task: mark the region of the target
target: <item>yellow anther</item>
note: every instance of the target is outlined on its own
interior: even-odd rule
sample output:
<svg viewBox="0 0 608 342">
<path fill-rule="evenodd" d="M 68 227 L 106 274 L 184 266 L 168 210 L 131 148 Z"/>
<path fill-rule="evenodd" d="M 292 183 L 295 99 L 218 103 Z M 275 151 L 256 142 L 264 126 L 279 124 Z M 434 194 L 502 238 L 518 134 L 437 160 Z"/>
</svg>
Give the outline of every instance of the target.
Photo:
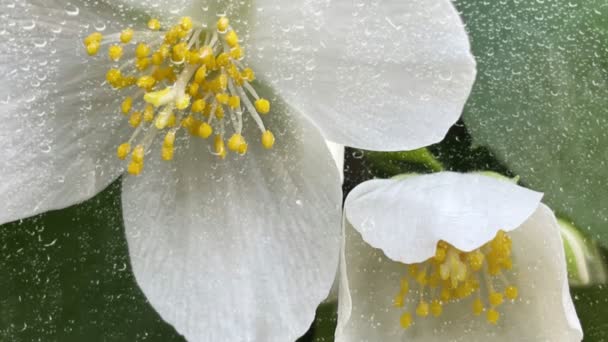
<svg viewBox="0 0 608 342">
<path fill-rule="evenodd" d="M 240 107 L 240 97 L 238 96 L 230 96 L 230 98 L 228 100 L 228 104 L 232 109 L 236 109 Z"/>
<path fill-rule="evenodd" d="M 147 58 L 137 58 L 135 63 L 136 67 L 139 71 L 143 71 L 147 69 L 150 65 L 151 61 L 151 59 L 146 57 Z"/>
<path fill-rule="evenodd" d="M 123 114 L 128 114 L 130 111 L 132 107 L 133 100 L 131 97 L 127 97 L 122 103 L 121 105 L 121 109 Z"/>
<path fill-rule="evenodd" d="M 400 293 L 395 296 L 393 303 L 395 307 L 403 307 L 404 305 L 404 295 Z"/>
<path fill-rule="evenodd" d="M 158 50 L 158 51 L 164 59 L 165 58 L 169 57 L 171 50 L 171 48 L 169 44 L 163 43 Z"/>
<path fill-rule="evenodd" d="M 498 306 L 502 304 L 504 300 L 503 295 L 502 293 L 498 292 L 491 292 L 489 296 L 489 301 L 492 306 Z"/>
<path fill-rule="evenodd" d="M 142 118 L 142 113 L 140 112 L 133 112 L 130 117 L 129 120 L 129 124 L 133 127 L 137 127 L 141 124 Z"/>
<path fill-rule="evenodd" d="M 228 66 L 230 62 L 230 58 L 228 54 L 224 53 L 220 53 L 216 58 L 216 62 L 217 66 L 222 67 L 226 67 Z"/>
<path fill-rule="evenodd" d="M 230 50 L 230 57 L 236 60 L 240 60 L 242 59 L 244 55 L 244 51 L 243 50 L 240 46 L 237 46 Z"/>
<path fill-rule="evenodd" d="M 143 117 L 144 121 L 147 122 L 152 122 L 154 118 L 154 107 L 151 105 L 147 105 L 144 110 Z"/>
<path fill-rule="evenodd" d="M 156 52 L 152 54 L 151 62 L 155 65 L 161 65 L 164 61 L 164 57 L 161 52 Z"/>
<path fill-rule="evenodd" d="M 127 44 L 128 43 L 132 40 L 134 33 L 134 31 L 130 28 L 126 28 L 128 29 L 123 30 L 120 35 L 120 40 L 123 44 Z"/>
<path fill-rule="evenodd" d="M 86 50 L 88 55 L 93 56 L 97 54 L 99 50 L 100 46 L 100 43 L 98 42 L 92 42 L 87 45 L 86 46 Z"/>
<path fill-rule="evenodd" d="M 441 300 L 445 301 L 445 302 L 449 301 L 452 297 L 452 294 L 449 288 L 448 287 L 444 287 L 441 289 L 440 296 Z"/>
<path fill-rule="evenodd" d="M 144 160 L 144 156 L 145 152 L 144 150 L 144 146 L 140 144 L 136 146 L 132 154 L 132 161 L 139 164 L 143 164 Z"/>
<path fill-rule="evenodd" d="M 416 314 L 421 317 L 427 317 L 429 313 L 430 307 L 429 309 L 429 304 L 423 300 L 421 300 L 416 309 Z"/>
<path fill-rule="evenodd" d="M 173 61 L 178 62 L 184 61 L 186 57 L 186 53 L 188 52 L 186 43 L 183 43 L 183 42 L 173 46 L 172 51 L 172 57 Z"/>
<path fill-rule="evenodd" d="M 171 88 L 168 87 L 164 89 L 159 91 L 153 92 L 149 92 L 144 95 L 144 101 L 155 106 L 155 107 L 159 107 L 168 103 L 172 97 Z"/>
<path fill-rule="evenodd" d="M 229 97 L 228 95 L 224 93 L 221 93 L 216 95 L 216 101 L 221 104 L 227 104 L 229 99 Z"/>
<path fill-rule="evenodd" d="M 191 98 L 189 95 L 185 94 L 176 99 L 175 104 L 176 108 L 179 110 L 183 110 L 189 107 L 190 105 Z"/>
<path fill-rule="evenodd" d="M 224 38 L 225 38 L 226 43 L 232 48 L 238 46 L 238 40 L 239 40 L 238 36 L 234 30 L 230 30 L 232 31 L 227 32 Z"/>
<path fill-rule="evenodd" d="M 137 86 L 143 89 L 150 89 L 156 84 L 156 80 L 154 77 L 150 76 L 141 76 L 137 81 Z"/>
<path fill-rule="evenodd" d="M 192 50 L 186 52 L 186 60 L 189 64 L 196 65 L 200 63 L 200 56 L 198 52 L 199 51 Z"/>
<path fill-rule="evenodd" d="M 199 84 L 203 83 L 205 81 L 207 74 L 207 70 L 205 65 L 202 65 L 202 66 L 198 68 L 196 72 L 194 77 L 194 81 Z"/>
<path fill-rule="evenodd" d="M 150 30 L 156 31 L 160 30 L 161 26 L 160 21 L 157 19 L 153 18 L 149 20 L 147 25 Z"/>
<path fill-rule="evenodd" d="M 229 27 L 229 19 L 224 16 L 217 21 L 217 29 L 220 33 L 224 33 Z"/>
<path fill-rule="evenodd" d="M 218 120 L 220 120 L 224 118 L 224 111 L 222 106 L 217 106 L 215 111 L 215 115 Z"/>
<path fill-rule="evenodd" d="M 163 147 L 173 147 L 176 139 L 176 132 L 172 130 L 165 135 L 163 142 Z"/>
<path fill-rule="evenodd" d="M 103 35 L 99 32 L 94 32 L 85 38 L 83 42 L 86 47 L 92 43 L 98 43 L 98 46 L 101 41 L 102 41 L 103 37 Z"/>
<path fill-rule="evenodd" d="M 242 144 L 239 147 L 237 152 L 241 155 L 247 154 L 246 153 L 248 149 L 248 145 L 246 142 Z"/>
<path fill-rule="evenodd" d="M 415 277 L 416 282 L 421 286 L 423 287 L 427 285 L 428 283 L 428 279 L 427 275 L 425 271 L 420 271 Z"/>
<path fill-rule="evenodd" d="M 444 261 L 446 257 L 446 249 L 438 246 L 436 250 L 434 258 L 436 262 L 440 263 Z"/>
<path fill-rule="evenodd" d="M 221 74 L 217 79 L 217 83 L 219 90 L 223 91 L 227 89 L 228 83 L 228 76 L 225 74 Z"/>
<path fill-rule="evenodd" d="M 476 298 L 473 303 L 472 308 L 474 315 L 478 316 L 483 312 L 484 308 L 483 302 L 480 300 L 482 299 Z"/>
<path fill-rule="evenodd" d="M 261 98 L 255 101 L 255 107 L 257 111 L 261 114 L 265 114 L 269 113 L 270 109 L 270 102 L 267 100 L 263 98 Z"/>
<path fill-rule="evenodd" d="M 136 57 L 141 59 L 149 56 L 151 51 L 150 47 L 147 44 L 143 43 L 139 43 L 136 48 Z"/>
<path fill-rule="evenodd" d="M 117 149 L 117 155 L 119 159 L 124 160 L 125 160 L 129 153 L 131 149 L 131 147 L 129 143 L 124 143 L 120 145 L 119 145 Z"/>
<path fill-rule="evenodd" d="M 199 92 L 200 86 L 198 83 L 193 83 L 195 82 L 188 84 L 188 94 L 192 97 L 193 97 L 197 96 Z"/>
<path fill-rule="evenodd" d="M 122 46 L 118 45 L 112 45 L 111 47 L 110 45 L 108 52 L 109 58 L 113 61 L 119 61 L 123 55 L 123 50 Z"/>
<path fill-rule="evenodd" d="M 137 163 L 132 161 L 132 162 L 129 163 L 128 168 L 127 170 L 129 174 L 134 175 L 138 175 L 142 172 L 143 168 L 143 163 Z"/>
<path fill-rule="evenodd" d="M 468 262 L 470 266 L 473 271 L 477 271 L 481 269 L 483 265 L 484 261 L 485 258 L 483 253 L 479 250 L 475 250 L 475 251 L 468 254 L 467 256 Z"/>
<path fill-rule="evenodd" d="M 441 302 L 438 300 L 434 300 L 431 302 L 430 309 L 430 310 L 433 316 L 435 317 L 439 317 L 442 313 L 443 310 Z"/>
<path fill-rule="evenodd" d="M 216 154 L 222 159 L 224 159 L 226 155 L 226 151 L 224 142 L 221 136 L 220 135 L 216 135 L 214 139 L 214 145 Z"/>
<path fill-rule="evenodd" d="M 249 82 L 251 82 L 255 80 L 255 75 L 254 71 L 250 68 L 245 68 L 241 73 L 241 77 Z"/>
<path fill-rule="evenodd" d="M 174 148 L 172 147 L 162 147 L 161 150 L 161 158 L 166 161 L 169 161 L 173 159 L 174 153 Z"/>
<path fill-rule="evenodd" d="M 487 321 L 492 324 L 497 324 L 500 317 L 500 313 L 494 309 L 489 309 L 487 313 Z"/>
<path fill-rule="evenodd" d="M 261 141 L 264 148 L 269 149 L 271 149 L 273 146 L 275 142 L 275 138 L 272 132 L 268 130 L 266 130 L 262 135 Z"/>
<path fill-rule="evenodd" d="M 505 295 L 508 299 L 513 300 L 515 300 L 518 296 L 518 291 L 517 287 L 513 286 L 508 286 L 505 290 Z"/>
<path fill-rule="evenodd" d="M 182 17 L 180 20 L 180 24 L 181 28 L 185 31 L 188 31 L 192 29 L 193 25 L 192 19 L 189 17 Z"/>
<path fill-rule="evenodd" d="M 163 111 L 157 116 L 155 121 L 154 124 L 157 129 L 161 130 L 169 126 L 171 115 L 172 117 L 173 113 L 167 111 Z"/>
<path fill-rule="evenodd" d="M 120 70 L 116 69 L 110 69 L 106 74 L 106 80 L 113 86 L 115 86 L 119 84 L 119 83 L 122 78 L 122 74 L 121 74 Z"/>
<path fill-rule="evenodd" d="M 212 126 L 205 122 L 202 122 L 198 128 L 198 134 L 200 137 L 205 139 L 209 137 L 213 132 Z"/>
<path fill-rule="evenodd" d="M 203 99 L 199 99 L 195 101 L 194 101 L 191 108 L 192 112 L 197 113 L 202 113 L 205 108 L 206 104 L 206 103 Z"/>
<path fill-rule="evenodd" d="M 410 327 L 412 323 L 412 315 L 409 313 L 403 313 L 400 318 L 400 326 L 404 329 L 406 329 Z"/>
<path fill-rule="evenodd" d="M 176 123 L 177 123 L 177 119 L 174 113 L 170 113 L 167 122 L 167 126 L 170 127 L 175 127 Z"/>
<path fill-rule="evenodd" d="M 228 143 L 228 149 L 235 152 L 238 152 L 242 145 L 246 143 L 244 138 L 241 134 L 235 133 L 229 138 Z"/>
</svg>

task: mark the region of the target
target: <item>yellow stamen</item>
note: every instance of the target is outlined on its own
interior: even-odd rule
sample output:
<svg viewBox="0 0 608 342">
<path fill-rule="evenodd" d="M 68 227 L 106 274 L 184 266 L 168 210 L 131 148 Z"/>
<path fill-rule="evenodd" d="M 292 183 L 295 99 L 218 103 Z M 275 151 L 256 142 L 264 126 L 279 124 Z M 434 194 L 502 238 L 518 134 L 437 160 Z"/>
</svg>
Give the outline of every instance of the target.
<svg viewBox="0 0 608 342">
<path fill-rule="evenodd" d="M 221 17 L 217 22 L 217 30 L 221 33 L 225 33 L 229 26 L 229 22 L 228 18 L 224 17 Z"/>
<path fill-rule="evenodd" d="M 179 147 L 174 135 L 183 127 L 191 135 L 207 139 L 215 134 L 213 149 L 219 158 L 225 158 L 228 150 L 244 155 L 248 149 L 248 143 L 242 133 L 250 131 L 242 125 L 252 123 L 261 131 L 260 142 L 265 149 L 272 149 L 276 141 L 273 133 L 265 127 L 260 115 L 269 113 L 271 104 L 267 99 L 259 98 L 255 89 L 255 72 L 246 66 L 245 51 L 240 45 L 239 37 L 227 17 L 221 17 L 214 22 L 202 22 L 183 16 L 176 25 L 163 27 L 159 19 L 153 18 L 148 21 L 148 28 L 159 33 L 138 33 L 129 27 L 112 35 L 116 41 L 104 46 L 111 61 L 122 61 L 120 68 L 109 69 L 104 78 L 110 86 L 118 90 L 135 87 L 140 89 L 131 89 L 120 105 L 121 112 L 127 116 L 129 125 L 137 127 L 128 141 L 117 148 L 117 156 L 124 161 L 130 153 L 131 157 L 127 170 L 130 174 L 140 174 L 144 166 L 144 155 L 160 133 L 164 135 L 161 152 L 162 160 L 172 160 Z M 89 55 L 95 55 L 101 50 L 103 35 L 96 31 L 83 39 L 84 47 Z M 133 49 L 127 47 L 137 39 Z M 250 115 L 251 119 L 247 120 L 246 115 Z"/>
<path fill-rule="evenodd" d="M 255 103 L 255 107 L 257 111 L 261 114 L 265 114 L 269 113 L 270 109 L 270 103 L 268 100 L 261 98 L 262 99 L 258 99 Z"/>
<path fill-rule="evenodd" d="M 121 32 L 120 39 L 123 44 L 127 44 L 128 43 L 132 40 L 134 33 L 134 32 L 131 28 L 127 28 Z"/>
<path fill-rule="evenodd" d="M 131 149 L 130 144 L 128 143 L 122 143 L 117 149 L 117 155 L 119 159 L 124 160 L 125 160 L 129 153 Z"/>
<path fill-rule="evenodd" d="M 114 61 L 119 61 L 123 55 L 123 51 L 122 46 L 118 45 L 111 45 L 108 52 L 109 54 L 109 58 Z"/>
<path fill-rule="evenodd" d="M 407 265 L 407 275 L 401 279 L 399 291 L 394 300 L 394 306 L 407 309 L 411 304 L 406 301 L 406 296 L 411 280 L 417 289 L 420 299 L 415 309 L 416 315 L 422 318 L 431 314 L 435 317 L 442 316 L 444 305 L 465 305 L 463 300 L 475 295 L 471 308 L 474 315 L 479 316 L 485 311 L 488 324 L 497 324 L 501 315 L 496 309 L 505 303 L 505 298 L 512 300 L 518 298 L 518 292 L 516 287 L 512 285 L 508 286 L 506 276 L 502 274 L 513 266 L 511 255 L 512 242 L 510 237 L 503 231 L 499 231 L 496 237 L 477 249 L 469 252 L 463 252 L 443 241 L 438 242 L 434 256 L 421 263 Z M 480 279 L 486 280 L 484 286 L 480 286 Z M 502 291 L 496 291 L 497 286 Z M 408 322 L 407 327 L 413 322 Z M 486 298 L 485 304 L 482 298 Z"/>
<path fill-rule="evenodd" d="M 273 146 L 275 142 L 275 138 L 272 132 L 268 130 L 266 130 L 262 135 L 261 141 L 264 148 L 269 149 L 271 149 Z"/>
<path fill-rule="evenodd" d="M 156 31 L 160 30 L 161 26 L 161 25 L 158 19 L 154 19 L 154 18 L 149 20 L 147 25 L 150 30 Z"/>
</svg>

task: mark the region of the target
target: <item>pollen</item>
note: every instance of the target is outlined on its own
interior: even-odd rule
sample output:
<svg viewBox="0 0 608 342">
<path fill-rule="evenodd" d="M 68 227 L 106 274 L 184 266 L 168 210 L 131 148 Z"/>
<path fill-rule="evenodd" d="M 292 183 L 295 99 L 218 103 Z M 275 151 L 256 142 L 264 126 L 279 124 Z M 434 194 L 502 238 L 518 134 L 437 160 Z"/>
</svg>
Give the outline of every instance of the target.
<svg viewBox="0 0 608 342">
<path fill-rule="evenodd" d="M 112 61 L 119 61 L 123 55 L 123 50 L 122 46 L 118 45 L 111 45 L 108 51 L 109 57 Z"/>
<path fill-rule="evenodd" d="M 131 28 L 127 28 L 121 32 L 120 39 L 121 43 L 126 44 L 127 44 L 132 40 L 134 33 L 134 32 Z"/>
<path fill-rule="evenodd" d="M 255 101 L 255 106 L 258 112 L 262 114 L 265 114 L 269 113 L 270 109 L 270 103 L 268 100 L 264 99 L 259 99 Z"/>
<path fill-rule="evenodd" d="M 153 18 L 149 20 L 147 25 L 149 29 L 153 31 L 157 31 L 160 30 L 161 26 L 160 21 L 157 19 Z"/>
<path fill-rule="evenodd" d="M 248 138 L 243 134 L 245 125 L 254 125 L 260 132 L 258 138 L 263 148 L 269 150 L 275 145 L 275 135 L 266 128 L 262 116 L 271 112 L 271 102 L 256 93 L 256 74 L 246 63 L 246 56 L 238 34 L 227 17 L 211 15 L 207 18 L 182 17 L 172 26 L 161 25 L 161 18 L 151 18 L 145 27 L 131 25 L 123 30 L 105 37 L 100 32 L 94 32 L 83 39 L 85 50 L 89 55 L 96 55 L 103 46 L 107 46 L 107 55 L 114 64 L 105 75 L 105 82 L 116 91 L 116 97 L 123 99 L 117 110 L 126 116 L 125 123 L 134 128 L 131 139 L 117 147 L 117 157 L 122 160 L 130 159 L 127 168 L 128 174 L 137 175 L 143 173 L 145 155 L 158 140 L 162 140 L 160 158 L 167 161 L 173 160 L 185 139 L 177 139 L 182 135 L 197 139 L 208 139 L 212 136 L 210 153 L 221 160 L 231 155 L 246 155 L 249 149 Z M 432 301 L 428 310 L 433 313 L 434 308 Z M 209 149 L 203 149 L 199 153 L 209 153 Z"/>
<path fill-rule="evenodd" d="M 445 306 L 463 306 L 463 315 L 468 311 L 479 317 L 485 312 L 485 320 L 491 325 L 499 324 L 501 314 L 499 310 L 507 298 L 512 304 L 518 297 L 518 289 L 509 283 L 508 277 L 513 265 L 511 254 L 512 242 L 508 234 L 501 230 L 492 240 L 477 249 L 467 252 L 462 251 L 444 241 L 438 243 L 434 256 L 424 262 L 408 265 L 403 277 L 400 281 L 399 288 L 393 302 L 394 306 L 404 311 L 400 320 L 401 327 L 407 330 L 413 323 L 413 318 L 409 312 L 414 311 L 419 320 L 431 315 L 436 319 L 442 315 Z M 407 317 L 407 324 L 403 324 L 403 317 Z"/>
<path fill-rule="evenodd" d="M 262 136 L 261 141 L 264 148 L 269 149 L 270 149 L 273 147 L 275 140 L 275 138 L 272 132 L 268 130 L 262 134 Z"/>
</svg>

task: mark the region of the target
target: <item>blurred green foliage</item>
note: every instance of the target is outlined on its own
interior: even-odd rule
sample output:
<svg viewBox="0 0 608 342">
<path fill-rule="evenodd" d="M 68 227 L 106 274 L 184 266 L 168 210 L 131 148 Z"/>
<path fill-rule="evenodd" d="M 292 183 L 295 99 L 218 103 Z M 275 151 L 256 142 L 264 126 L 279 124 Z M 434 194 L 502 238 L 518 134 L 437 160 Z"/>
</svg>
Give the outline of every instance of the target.
<svg viewBox="0 0 608 342">
<path fill-rule="evenodd" d="M 471 96 L 465 109 L 464 120 L 476 144 L 488 147 L 511 171 L 520 176 L 523 184 L 545 193 L 544 201 L 562 216 L 569 217 L 603 244 L 608 247 L 608 174 L 606 170 L 608 155 L 608 11 L 605 0 L 499 1 L 457 0 L 455 3 L 462 14 L 471 38 L 472 48 L 478 64 L 478 77 Z"/>
</svg>

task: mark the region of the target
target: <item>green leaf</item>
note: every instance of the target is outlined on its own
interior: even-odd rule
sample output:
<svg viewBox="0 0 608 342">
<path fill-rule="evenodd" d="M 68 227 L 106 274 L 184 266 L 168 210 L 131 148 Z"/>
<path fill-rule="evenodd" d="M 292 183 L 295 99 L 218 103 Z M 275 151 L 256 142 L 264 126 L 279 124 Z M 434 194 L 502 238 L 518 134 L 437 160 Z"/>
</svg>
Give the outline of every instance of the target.
<svg viewBox="0 0 608 342">
<path fill-rule="evenodd" d="M 583 230 L 588 230 L 606 246 L 608 242 L 608 175 L 606 169 L 608 157 L 608 8 L 603 0 L 505 1 L 458 0 L 456 4 L 463 16 L 472 41 L 472 47 L 478 63 L 478 77 L 464 114 L 464 119 L 476 144 L 488 146 L 496 156 L 521 178 L 523 184 L 546 193 L 544 201 L 560 214 L 572 218 Z"/>
<path fill-rule="evenodd" d="M 571 292 L 578 316 L 581 322 L 584 334 L 584 342 L 603 342 L 608 340 L 608 320 L 605 319 L 608 317 L 608 287 L 604 284 L 591 287 L 583 288 L 571 288 Z"/>
<path fill-rule="evenodd" d="M 136 284 L 131 270 L 122 221 L 119 180 L 96 197 L 84 203 L 63 210 L 50 212 L 20 221 L 0 226 L 0 341 L 28 342 L 33 341 L 185 341 L 171 326 L 165 323 L 148 303 Z"/>
</svg>

